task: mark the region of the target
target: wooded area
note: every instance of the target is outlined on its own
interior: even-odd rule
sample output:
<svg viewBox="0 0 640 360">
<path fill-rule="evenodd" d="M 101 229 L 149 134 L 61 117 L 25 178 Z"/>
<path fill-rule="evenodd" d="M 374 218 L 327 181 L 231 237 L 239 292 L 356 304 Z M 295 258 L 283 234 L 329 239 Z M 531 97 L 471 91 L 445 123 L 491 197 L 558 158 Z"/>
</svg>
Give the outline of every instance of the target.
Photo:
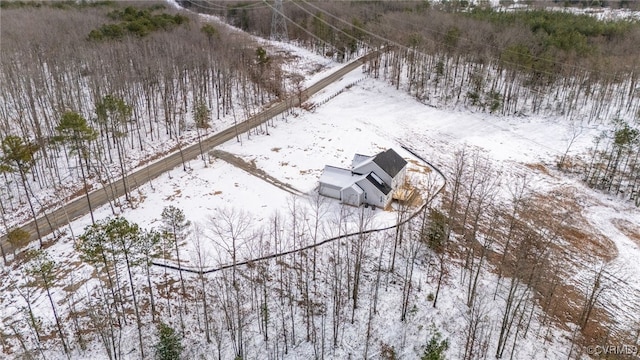
<svg viewBox="0 0 640 360">
<path fill-rule="evenodd" d="M 2 87 L 0 106 L 0 137 L 3 151 L 0 159 L 3 174 L 0 201 L 4 230 L 16 225 L 6 214 L 13 214 L 15 219 L 25 219 L 27 212 L 32 217 L 54 204 L 107 184 L 163 152 L 181 149 L 183 142 L 191 142 L 208 132 L 218 119 L 225 117 L 242 120 L 268 102 L 285 96 L 287 79 L 280 69 L 278 56 L 268 56 L 260 46 L 243 34 L 200 22 L 192 15 L 180 14 L 161 5 L 127 3 L 123 5 L 108 2 L 89 5 L 46 3 L 39 5 L 7 6 L 2 11 L 2 53 L 0 57 L 0 80 Z"/>
<path fill-rule="evenodd" d="M 463 105 L 506 115 L 535 113 L 561 115 L 588 123 L 608 121 L 615 115 L 628 118 L 630 122 L 637 123 L 640 109 L 638 93 L 638 60 L 640 53 L 636 44 L 640 42 L 640 24 L 630 20 L 598 20 L 592 16 L 542 10 L 503 12 L 481 7 L 469 11 L 445 5 L 432 5 L 428 2 L 317 2 L 303 1 L 288 3 L 284 13 L 290 21 L 289 37 L 321 52 L 346 60 L 352 58 L 355 50 L 363 46 L 382 50 L 378 58 L 370 60 L 371 73 L 412 94 L 419 100 L 429 104 L 450 106 Z M 244 2 L 236 3 L 192 0 L 182 2 L 197 11 L 213 12 L 226 17 L 229 22 L 246 30 L 269 36 L 271 7 Z"/>
<path fill-rule="evenodd" d="M 367 70 L 371 76 L 385 80 L 424 103 L 440 107 L 462 107 L 508 116 L 546 115 L 560 118 L 574 125 L 577 137 L 581 128 L 595 124 L 608 124 L 617 128 L 622 121 L 634 133 L 640 126 L 640 46 L 640 23 L 636 20 L 599 20 L 590 15 L 545 10 L 542 3 L 525 11 L 499 11 L 483 5 L 473 7 L 468 2 L 452 1 L 439 4 L 424 2 L 378 2 L 302 1 L 288 3 L 284 13 L 289 21 L 289 37 L 312 49 L 342 61 L 350 60 L 361 47 L 377 50 L 377 56 L 369 59 Z M 631 136 L 624 144 L 625 150 L 616 155 L 604 154 L 599 139 L 591 152 L 574 160 L 570 170 L 580 172 L 589 186 L 610 192 L 640 205 L 640 164 L 637 158 L 640 139 Z M 232 25 L 269 37 L 271 7 L 256 3 L 191 0 L 180 2 L 196 11 L 216 14 L 226 18 Z M 625 7 L 631 4 L 610 2 L 599 6 Z M 567 169 L 565 155 L 559 160 L 560 168 Z M 614 170 L 593 171 L 594 167 Z"/>
<path fill-rule="evenodd" d="M 450 345 L 435 327 L 421 344 L 406 339 L 431 324 L 417 317 L 419 306 L 441 307 L 453 289 L 464 293 L 464 346 L 455 353 L 465 360 L 512 356 L 533 337 L 553 345 L 557 327 L 572 334 L 568 358 L 582 357 L 588 346 L 604 338 L 620 344 L 637 342 L 639 324 L 619 322 L 604 305 L 611 289 L 624 283 L 607 264 L 613 246 L 599 236 L 589 237 L 579 210 L 571 194 L 537 194 L 526 176 L 507 176 L 477 150 L 466 147 L 452 155 L 445 172 L 448 182 L 442 199 L 411 216 L 414 209 L 400 203 L 397 209 L 398 227 L 372 233 L 372 210 L 343 207 L 333 214 L 322 197 L 291 198 L 288 212 L 268 214 L 269 226 L 253 229 L 250 214 L 237 208 L 217 209 L 206 224 L 191 224 L 180 208 L 169 205 L 158 211 L 161 227 L 146 230 L 122 216 L 96 220 L 73 239 L 77 255 L 64 264 L 54 261 L 40 238 L 42 249 L 5 255 L 5 262 L 24 271 L 23 276 L 5 279 L 7 289 L 17 292 L 26 306 L 4 318 L 0 341 L 4 353 L 13 357 L 40 358 L 52 353 L 93 354 L 90 345 L 98 343 L 105 358 L 197 356 L 213 350 L 216 358 L 279 358 L 303 347 L 316 358 L 374 357 L 394 359 L 403 348 L 412 347 L 424 359 L 438 358 Z M 273 56 L 246 36 L 211 24 L 201 24 L 193 15 L 150 4 L 38 5 L 3 3 L 0 122 L 2 187 L 0 193 L 3 226 L 16 248 L 24 246 L 25 234 L 13 229 L 8 216 L 34 216 L 48 204 L 108 183 L 156 155 L 159 142 L 170 141 L 179 151 L 184 134 L 206 132 L 220 117 L 254 113 L 262 105 L 296 90 Z M 459 2 L 450 9 L 431 7 L 428 2 L 299 2 L 287 2 L 290 38 L 318 52 L 346 62 L 362 49 L 379 50 L 364 68 L 373 77 L 383 79 L 425 103 L 446 107 L 462 106 L 498 114 L 557 114 L 580 125 L 612 122 L 612 130 L 598 138 L 588 160 L 562 157 L 558 167 L 578 171 L 588 185 L 639 202 L 640 158 L 638 71 L 640 30 L 634 22 L 599 23 L 580 16 L 542 12 L 500 14 L 484 9 L 464 13 Z M 272 7 L 262 2 L 238 3 L 193 0 L 191 8 L 214 10 L 245 30 L 269 36 Z M 352 233 L 326 245 L 240 266 L 241 262 L 312 245 L 321 240 Z M 387 341 L 384 315 L 391 313 L 405 326 L 400 337 Z M 31 305 L 45 297 L 50 313 L 34 312 Z M 362 351 L 350 353 L 343 345 L 349 341 L 364 345 Z M 600 264 L 595 270 L 569 266 L 585 262 Z M 231 264 L 231 268 L 206 274 L 205 270 Z M 154 262 L 190 269 L 182 273 Z M 363 324 L 366 331 L 344 340 Z M 561 22 L 577 29 L 555 28 Z"/>
<path fill-rule="evenodd" d="M 215 351 L 215 358 L 278 358 L 306 346 L 318 359 L 344 356 L 344 337 L 363 346 L 356 355 L 367 358 L 376 353 L 390 360 L 409 345 L 424 355 L 445 351 L 449 340 L 442 338 L 437 328 L 429 330 L 430 340 L 415 345 L 384 335 L 390 311 L 408 332 L 421 330 L 425 320 L 416 316 L 426 305 L 435 308 L 451 301 L 452 291 L 464 293 L 464 348 L 455 349 L 462 359 L 506 358 L 535 338 L 558 346 L 551 336 L 557 327 L 571 332 L 569 358 L 584 355 L 590 345 L 606 337 L 614 342 L 633 344 L 638 324 L 619 323 L 603 305 L 613 288 L 622 284 L 615 270 L 605 264 L 611 257 L 606 241 L 579 234 L 584 225 L 578 209 L 569 203 L 555 202 L 533 190 L 526 177 L 507 177 L 477 150 L 465 148 L 455 154 L 447 170 L 448 188 L 441 203 L 432 203 L 420 210 L 401 203 L 396 210 L 399 227 L 374 232 L 371 209 L 342 206 L 339 212 L 329 211 L 328 199 L 317 195 L 304 200 L 292 195 L 287 212 L 270 214 L 268 225 L 258 229 L 252 225 L 252 215 L 235 207 L 215 210 L 206 223 L 192 224 L 180 209 L 168 204 L 160 213 L 161 227 L 146 230 L 120 216 L 97 221 L 73 240 L 80 261 L 72 265 L 83 271 L 70 271 L 69 264 L 55 263 L 43 248 L 14 257 L 13 264 L 27 269 L 25 278 L 9 280 L 9 289 L 18 291 L 27 305 L 24 314 L 13 314 L 3 336 L 4 353 L 31 356 L 54 349 L 71 354 L 89 352 L 88 344 L 99 339 L 100 353 L 111 359 L 123 358 L 133 346 L 138 357 L 154 353 L 153 328 L 159 327 L 161 336 L 175 336 L 190 345 L 181 350 L 186 358 L 198 357 L 204 351 Z M 51 317 L 28 310 L 43 291 L 50 300 Z M 586 270 L 576 265 L 585 260 L 603 265 L 584 274 L 577 284 L 566 281 Z M 288 253 L 346 233 L 350 235 L 318 247 Z M 51 288 L 63 293 L 64 302 L 51 300 Z M 436 192 L 433 183 L 421 196 L 429 200 Z M 184 273 L 152 263 L 168 264 L 189 269 Z M 278 253 L 287 254 L 258 261 L 246 261 Z M 176 351 L 175 337 L 164 340 Z M 506 186 L 509 196 L 500 195 Z M 224 264 L 226 269 L 211 272 Z"/>
</svg>

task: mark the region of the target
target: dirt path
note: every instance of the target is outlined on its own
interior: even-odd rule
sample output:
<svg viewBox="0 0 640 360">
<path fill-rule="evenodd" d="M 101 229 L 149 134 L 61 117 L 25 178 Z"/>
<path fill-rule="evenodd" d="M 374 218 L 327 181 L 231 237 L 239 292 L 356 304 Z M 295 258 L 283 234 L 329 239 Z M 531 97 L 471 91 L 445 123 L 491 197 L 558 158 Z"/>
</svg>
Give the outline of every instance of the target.
<svg viewBox="0 0 640 360">
<path fill-rule="evenodd" d="M 214 157 L 224 161 L 248 173 L 261 179 L 266 182 L 294 195 L 302 195 L 304 194 L 289 184 L 285 183 L 270 175 L 261 169 L 257 168 L 254 162 L 248 162 L 241 158 L 230 153 L 220 150 L 212 150 L 209 154 Z"/>
</svg>

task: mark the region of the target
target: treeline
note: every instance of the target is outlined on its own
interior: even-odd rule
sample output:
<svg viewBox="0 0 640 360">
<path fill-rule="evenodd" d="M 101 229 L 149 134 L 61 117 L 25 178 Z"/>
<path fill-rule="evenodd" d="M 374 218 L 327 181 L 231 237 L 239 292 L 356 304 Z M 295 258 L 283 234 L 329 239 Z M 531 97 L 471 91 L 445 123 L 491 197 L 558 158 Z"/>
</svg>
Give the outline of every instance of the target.
<svg viewBox="0 0 640 360">
<path fill-rule="evenodd" d="M 139 9 L 129 6 L 122 10 L 117 9 L 107 14 L 109 18 L 120 21 L 120 23 L 102 25 L 97 29 L 92 30 L 87 37 L 92 40 L 115 40 L 123 38 L 126 34 L 131 34 L 143 37 L 154 31 L 163 30 L 169 30 L 173 27 L 188 22 L 188 17 L 179 14 L 171 15 L 166 13 L 154 14 L 154 10 L 163 8 L 162 4 L 157 6 L 153 6 L 147 9 Z"/>
<path fill-rule="evenodd" d="M 289 19 L 289 37 L 308 47 L 341 60 L 349 60 L 361 49 L 377 49 L 364 68 L 371 76 L 383 79 L 414 96 L 419 101 L 436 106 L 457 107 L 461 106 L 504 115 L 542 114 L 565 118 L 579 128 L 591 122 L 610 125 L 617 132 L 621 121 L 634 130 L 640 122 L 640 94 L 638 90 L 640 73 L 640 47 L 640 23 L 632 20 L 599 20 L 592 16 L 536 8 L 508 12 L 454 1 L 437 4 L 406 2 L 303 2 L 288 3 L 284 11 Z M 637 147 L 633 141 L 618 146 L 611 135 L 599 139 L 592 159 L 585 159 L 583 178 L 589 186 L 614 192 L 637 203 L 638 180 Z M 232 24 L 268 37 L 270 29 L 266 20 L 272 8 L 249 3 L 234 4 L 210 2 L 206 5 L 194 0 L 182 2 L 197 11 L 212 11 L 227 18 Z M 607 151 L 621 147 L 625 150 L 611 154 Z"/>
<path fill-rule="evenodd" d="M 617 118 L 613 123 L 612 129 L 604 132 L 594 139 L 594 147 L 589 151 L 590 158 L 586 159 L 575 158 L 567 164 L 570 170 L 577 171 L 581 174 L 583 181 L 590 187 L 610 193 L 632 202 L 637 206 L 640 206 L 640 129 Z"/>
<path fill-rule="evenodd" d="M 41 6 L 8 6 L 2 10 L 2 52 L 0 58 L 0 139 L 3 145 L 1 156 L 3 177 L 0 193 L 3 233 L 7 234 L 17 219 L 38 215 L 50 205 L 108 183 L 163 152 L 181 149 L 183 142 L 195 142 L 215 127 L 218 119 L 226 119 L 227 123 L 256 111 L 262 104 L 284 96 L 286 78 L 280 70 L 280 57 L 269 54 L 250 38 L 214 25 L 201 23 L 191 15 L 146 2 L 142 3 L 78 5 L 47 3 Z M 115 22 L 124 31 L 110 41 L 102 26 Z M 66 113 L 74 113 L 73 120 L 61 125 Z M 89 40 L 97 35 L 104 41 Z M 55 141 L 62 136 L 67 141 Z"/>
<path fill-rule="evenodd" d="M 505 12 L 458 2 L 431 3 L 427 2 L 303 2 L 286 3 L 285 14 L 288 19 L 289 38 L 339 60 L 350 60 L 359 48 L 382 49 L 379 57 L 370 61 L 370 71 L 374 76 L 383 78 L 428 104 L 443 106 L 464 106 L 501 114 L 542 114 L 562 116 L 587 122 L 603 122 L 617 115 L 635 123 L 640 106 L 637 93 L 639 48 L 635 44 L 640 43 L 640 24 L 631 20 L 599 20 L 592 16 L 536 9 L 527 11 Z M 180 2 L 196 11 L 215 13 L 226 18 L 231 23 L 248 31 L 269 36 L 271 7 L 254 3 L 236 3 L 192 0 Z"/>
<path fill-rule="evenodd" d="M 184 357 L 196 358 L 205 353 L 217 358 L 277 358 L 303 352 L 319 359 L 378 356 L 382 358 L 415 357 L 430 359 L 452 347 L 451 357 L 466 359 L 525 357 L 532 342 L 551 347 L 565 358 L 581 358 L 592 343 L 606 338 L 613 342 L 634 344 L 636 325 L 619 323 L 603 306 L 614 288 L 622 285 L 606 265 L 587 272 L 567 265 L 575 263 L 606 263 L 610 255 L 605 243 L 581 231 L 584 227 L 578 206 L 553 201 L 554 195 L 536 194 L 524 176 L 508 177 L 474 149 L 466 148 L 457 152 L 447 173 L 448 189 L 441 204 L 434 203 L 418 212 L 404 203 L 396 208 L 398 226 L 389 230 L 369 232 L 375 226 L 371 209 L 329 206 L 325 197 L 292 198 L 285 213 L 273 213 L 261 228 L 255 226 L 251 214 L 232 208 L 215 210 L 204 224 L 191 224 L 178 207 L 166 206 L 160 215 L 161 223 L 156 229 L 143 229 L 122 217 L 100 220 L 72 238 L 81 264 L 73 260 L 57 261 L 45 250 L 16 255 L 11 266 L 28 269 L 23 275 L 10 278 L 6 292 L 19 294 L 20 300 L 3 320 L 3 351 L 11 356 L 48 356 L 56 352 L 76 356 L 98 353 L 111 359 L 152 354 L 155 341 L 150 333 L 159 324 L 168 324 L 182 339 Z M 446 319 L 429 310 L 433 308 L 460 309 L 457 326 L 446 330 L 459 335 L 447 338 L 440 335 Z M 320 246 L 288 253 L 346 233 L 351 235 Z M 563 343 L 553 340 L 559 327 L 568 338 Z M 421 197 L 430 199 L 436 189 L 432 185 Z M 278 253 L 287 254 L 258 261 L 248 261 Z M 633 313 L 638 309 L 622 308 L 623 312 Z M 227 269 L 210 272 L 222 265 Z"/>
<path fill-rule="evenodd" d="M 316 197 L 308 203 L 292 198 L 288 214 L 274 214 L 262 229 L 255 228 L 250 214 L 238 209 L 223 209 L 213 212 L 206 224 L 191 224 L 180 209 L 170 206 L 163 208 L 160 228 L 146 230 L 120 216 L 96 222 L 73 239 L 82 271 L 66 272 L 67 261 L 57 261 L 45 250 L 31 250 L 15 257 L 13 266 L 28 269 L 6 289 L 21 295 L 20 306 L 11 308 L 11 316 L 4 318 L 2 334 L 3 353 L 15 357 L 46 357 L 62 353 L 69 357 L 99 354 L 110 359 L 150 356 L 154 351 L 152 329 L 166 323 L 182 338 L 183 356 L 190 358 L 213 354 L 213 358 L 260 358 L 276 359 L 306 346 L 319 358 L 344 357 L 348 352 L 342 346 L 346 335 L 358 334 L 354 346 L 365 355 L 383 352 L 394 358 L 403 347 L 398 337 L 388 338 L 380 322 L 385 321 L 388 302 L 402 307 L 396 318 L 408 322 L 418 301 L 415 287 L 420 287 L 412 272 L 425 261 L 426 241 L 418 238 L 418 223 L 425 232 L 426 219 L 423 212 L 419 220 L 397 233 L 367 234 L 373 225 L 371 209 L 342 208 L 338 214 L 330 214 L 325 198 Z M 206 269 L 311 245 L 325 238 L 356 233 L 325 246 L 207 274 Z M 409 352 L 427 359 L 448 349 L 448 342 L 438 332 L 411 321 L 410 327 L 422 329 L 432 339 Z M 155 261 L 191 270 L 185 273 L 153 265 Z M 401 278 L 404 283 L 401 298 L 397 283 Z M 406 207 L 399 220 L 406 220 L 409 215 Z M 393 296 L 391 300 L 381 298 L 387 290 Z M 384 243 L 395 237 L 395 246 Z M 367 324 L 366 336 L 361 330 Z"/>
<path fill-rule="evenodd" d="M 85 1 L 64 0 L 58 1 L 31 1 L 11 0 L 0 2 L 0 9 L 21 8 L 31 8 L 50 7 L 64 9 L 94 7 L 112 6 L 116 2 L 109 0 Z"/>
</svg>

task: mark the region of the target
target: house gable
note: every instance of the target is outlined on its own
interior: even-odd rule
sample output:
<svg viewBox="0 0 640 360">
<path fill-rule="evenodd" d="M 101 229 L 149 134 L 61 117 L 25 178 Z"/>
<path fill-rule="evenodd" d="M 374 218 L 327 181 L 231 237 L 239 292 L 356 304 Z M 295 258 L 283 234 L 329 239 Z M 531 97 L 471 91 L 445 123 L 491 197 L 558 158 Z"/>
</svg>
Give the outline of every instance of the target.
<svg viewBox="0 0 640 360">
<path fill-rule="evenodd" d="M 353 173 L 361 175 L 367 175 L 373 172 L 386 183 L 391 184 L 392 178 L 382 169 L 374 162 L 374 158 L 373 157 L 369 159 L 364 161 L 357 166 L 352 169 Z"/>
<path fill-rule="evenodd" d="M 359 154 L 355 154 L 353 159 L 352 162 L 352 168 L 354 169 L 366 161 L 374 159 L 373 158 L 373 156 Z"/>
<path fill-rule="evenodd" d="M 376 164 L 386 173 L 392 178 L 402 171 L 407 164 L 406 160 L 401 157 L 392 149 L 389 149 L 385 151 L 378 154 L 373 158 L 373 162 Z"/>
<path fill-rule="evenodd" d="M 346 187 L 341 190 L 341 200 L 343 203 L 355 206 L 360 206 L 364 201 L 364 191 L 356 182 L 350 186 Z"/>
<path fill-rule="evenodd" d="M 364 191 L 365 195 L 364 202 L 369 204 L 374 205 L 381 207 L 385 207 L 388 203 L 390 201 L 392 192 L 389 186 L 385 184 L 380 182 L 370 174 L 362 177 L 356 184 L 361 187 Z"/>
</svg>

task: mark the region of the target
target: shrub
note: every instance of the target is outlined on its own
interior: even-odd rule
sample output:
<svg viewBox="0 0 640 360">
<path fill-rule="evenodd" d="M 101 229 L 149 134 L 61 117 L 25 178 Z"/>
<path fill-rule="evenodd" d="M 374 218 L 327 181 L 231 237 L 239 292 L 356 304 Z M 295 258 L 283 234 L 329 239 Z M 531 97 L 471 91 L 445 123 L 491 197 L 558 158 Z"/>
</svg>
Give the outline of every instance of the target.
<svg viewBox="0 0 640 360">
<path fill-rule="evenodd" d="M 151 13 L 159 8 L 154 6 L 146 9 L 139 9 L 128 5 L 124 10 L 118 9 L 111 11 L 107 15 L 110 19 L 120 21 L 118 24 L 106 24 L 97 29 L 92 30 L 89 34 L 88 39 L 96 41 L 107 40 L 117 40 L 128 34 L 140 37 L 146 36 L 155 31 L 162 30 L 169 30 L 176 26 L 187 23 L 189 19 L 185 16 L 177 14 L 173 15 L 165 13 L 157 14 Z"/>
<path fill-rule="evenodd" d="M 427 345 L 420 360 L 446 360 L 445 353 L 449 346 L 448 339 L 442 339 L 442 335 L 436 330 Z"/>
<path fill-rule="evenodd" d="M 155 358 L 158 360 L 179 360 L 183 349 L 180 337 L 176 333 L 174 329 L 164 323 L 160 323 L 157 328 L 158 332 L 158 341 L 155 347 Z"/>
</svg>

